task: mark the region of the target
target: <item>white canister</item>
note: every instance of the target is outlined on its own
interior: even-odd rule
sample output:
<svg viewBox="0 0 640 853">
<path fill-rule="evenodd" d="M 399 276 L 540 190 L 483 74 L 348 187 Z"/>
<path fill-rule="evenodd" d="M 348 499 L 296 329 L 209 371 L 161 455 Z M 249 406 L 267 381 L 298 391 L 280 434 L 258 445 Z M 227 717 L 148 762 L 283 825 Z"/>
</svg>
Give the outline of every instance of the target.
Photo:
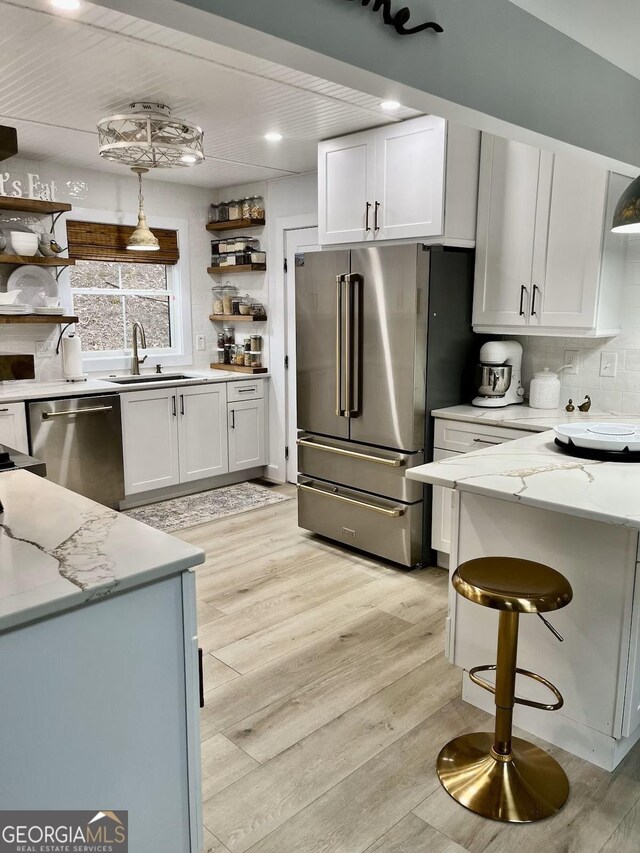
<svg viewBox="0 0 640 853">
<path fill-rule="evenodd" d="M 544 368 L 544 370 L 535 374 L 530 384 L 529 401 L 529 407 L 537 409 L 557 409 L 560 404 L 560 397 L 561 383 L 557 373 L 553 372 L 548 368 Z"/>
</svg>

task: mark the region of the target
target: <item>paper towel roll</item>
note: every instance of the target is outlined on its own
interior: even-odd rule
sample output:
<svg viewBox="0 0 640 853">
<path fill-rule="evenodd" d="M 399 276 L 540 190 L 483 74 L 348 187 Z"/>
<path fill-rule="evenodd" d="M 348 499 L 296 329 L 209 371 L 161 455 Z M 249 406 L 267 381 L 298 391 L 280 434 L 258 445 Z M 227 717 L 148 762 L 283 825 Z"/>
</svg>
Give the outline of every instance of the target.
<svg viewBox="0 0 640 853">
<path fill-rule="evenodd" d="M 63 337 L 62 344 L 63 374 L 65 378 L 76 378 L 82 376 L 81 338 L 77 335 Z"/>
</svg>

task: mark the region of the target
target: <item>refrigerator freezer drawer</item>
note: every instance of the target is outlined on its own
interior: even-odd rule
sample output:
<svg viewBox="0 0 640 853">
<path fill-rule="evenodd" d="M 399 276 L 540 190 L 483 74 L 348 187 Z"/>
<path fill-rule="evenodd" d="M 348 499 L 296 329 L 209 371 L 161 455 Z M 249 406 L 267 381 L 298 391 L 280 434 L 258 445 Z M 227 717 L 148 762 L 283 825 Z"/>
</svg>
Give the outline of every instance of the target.
<svg viewBox="0 0 640 853">
<path fill-rule="evenodd" d="M 424 455 L 420 453 L 411 454 L 374 448 L 352 442 L 300 433 L 298 439 L 298 470 L 309 477 L 314 477 L 404 502 L 413 503 L 423 499 L 423 486 L 418 482 L 408 480 L 405 476 L 407 469 L 424 463 Z"/>
<path fill-rule="evenodd" d="M 377 556 L 409 567 L 419 564 L 422 560 L 423 503 L 405 504 L 397 501 L 378 498 L 356 490 L 339 487 L 301 476 L 298 482 L 298 522 L 300 527 Z"/>
</svg>

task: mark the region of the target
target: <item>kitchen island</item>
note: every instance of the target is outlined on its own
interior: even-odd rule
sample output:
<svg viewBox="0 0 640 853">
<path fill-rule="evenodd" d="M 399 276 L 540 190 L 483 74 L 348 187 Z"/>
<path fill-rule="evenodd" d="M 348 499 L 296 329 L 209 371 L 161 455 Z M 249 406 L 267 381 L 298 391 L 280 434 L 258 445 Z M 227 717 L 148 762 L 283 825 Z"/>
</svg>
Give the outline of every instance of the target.
<svg viewBox="0 0 640 853">
<path fill-rule="evenodd" d="M 5 809 L 129 810 L 130 849 L 139 853 L 153 853 L 165 849 L 200 853 L 201 821 L 199 753 L 199 689 L 194 567 L 205 560 L 202 551 L 25 471 L 7 471 L 0 476 L 0 497 L 5 511 L 0 517 L 0 749 L 0 799 Z"/>
<path fill-rule="evenodd" d="M 451 569 L 471 558 L 494 555 L 519 557 L 548 564 L 567 576 L 575 592 L 571 605 L 550 615 L 550 620 L 566 639 L 561 645 L 535 616 L 521 618 L 518 665 L 549 678 L 565 696 L 565 707 L 552 714 L 517 705 L 513 719 L 518 726 L 611 771 L 640 738 L 640 583 L 636 583 L 640 526 L 640 465 L 593 461 L 567 456 L 553 444 L 553 432 L 545 432 L 472 453 L 466 453 L 409 470 L 408 478 L 452 489 Z M 450 589 L 447 629 L 447 648 L 450 661 L 468 671 L 473 666 L 496 662 L 497 613 L 460 598 Z M 463 678 L 463 699 L 492 711 L 492 696 Z M 547 699 L 542 687 L 518 684 L 521 695 L 538 700 Z"/>
</svg>

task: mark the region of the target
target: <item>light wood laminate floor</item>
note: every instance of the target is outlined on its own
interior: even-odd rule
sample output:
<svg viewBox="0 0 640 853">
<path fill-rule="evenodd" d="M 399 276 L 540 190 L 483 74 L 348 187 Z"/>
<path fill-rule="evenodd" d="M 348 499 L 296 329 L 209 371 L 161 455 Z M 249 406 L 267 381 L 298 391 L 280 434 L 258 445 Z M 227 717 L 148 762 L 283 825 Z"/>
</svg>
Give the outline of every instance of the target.
<svg viewBox="0 0 640 853">
<path fill-rule="evenodd" d="M 491 730 L 492 718 L 460 700 L 460 672 L 443 658 L 447 573 L 435 568 L 407 573 L 315 538 L 297 528 L 295 499 L 181 532 L 180 537 L 205 549 L 208 559 L 197 575 L 200 644 L 205 650 L 205 707 L 201 714 L 205 851 L 239 853 L 494 853 L 638 853 L 640 849 L 640 749 L 636 748 L 612 775 L 554 747 L 550 749 L 566 769 L 572 786 L 569 802 L 559 816 L 532 826 L 505 825 L 478 818 L 457 805 L 440 786 L 434 770 L 435 755 L 447 740 L 466 730 Z M 276 487 L 293 495 L 293 486 Z"/>
</svg>

